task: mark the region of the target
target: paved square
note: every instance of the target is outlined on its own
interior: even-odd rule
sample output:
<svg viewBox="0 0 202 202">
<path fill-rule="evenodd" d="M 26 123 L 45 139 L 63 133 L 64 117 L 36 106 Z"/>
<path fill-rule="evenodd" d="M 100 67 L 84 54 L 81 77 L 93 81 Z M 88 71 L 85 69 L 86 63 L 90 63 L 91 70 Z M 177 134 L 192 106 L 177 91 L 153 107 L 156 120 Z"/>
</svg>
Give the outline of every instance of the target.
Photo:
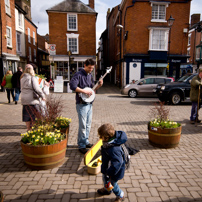
<svg viewBox="0 0 202 202">
<path fill-rule="evenodd" d="M 93 115 L 92 126 L 90 136 L 90 142 L 95 143 L 98 139 L 97 130 L 100 125 L 108 122 L 114 125 L 117 130 L 123 130 L 127 133 L 128 139 L 127 144 L 130 146 L 140 150 L 140 152 L 131 158 L 132 163 L 130 169 L 126 171 L 125 176 L 119 183 L 120 187 L 125 191 L 126 202 L 189 202 L 198 201 L 202 202 L 202 123 L 196 127 L 189 123 L 189 119 L 191 108 L 190 104 L 182 104 L 178 106 L 168 105 L 170 111 L 171 119 L 182 123 L 182 134 L 179 146 L 173 149 L 162 149 L 151 146 L 148 141 L 147 123 L 150 119 L 149 114 L 149 110 L 158 99 L 152 98 L 130 98 L 121 96 L 118 90 L 112 91 L 105 89 L 108 94 L 101 94 L 105 91 L 99 90 L 93 106 Z M 62 166 L 50 170 L 40 171 L 29 170 L 24 163 L 20 145 L 21 133 L 26 131 L 25 125 L 22 121 L 22 107 L 20 101 L 18 105 L 12 103 L 7 105 L 6 93 L 0 92 L 0 112 L 1 116 L 0 121 L 0 189 L 5 195 L 5 202 L 74 202 L 83 201 L 110 202 L 114 200 L 115 196 L 114 194 L 102 197 L 96 194 L 96 190 L 102 187 L 102 181 L 101 174 L 95 175 L 88 175 L 86 167 L 84 165 L 83 155 L 77 150 L 77 138 L 78 120 L 75 105 L 74 94 L 65 93 L 55 95 L 60 97 L 64 102 L 64 110 L 62 115 L 72 119 L 65 162 Z M 202 114 L 198 117 L 202 118 Z"/>
</svg>

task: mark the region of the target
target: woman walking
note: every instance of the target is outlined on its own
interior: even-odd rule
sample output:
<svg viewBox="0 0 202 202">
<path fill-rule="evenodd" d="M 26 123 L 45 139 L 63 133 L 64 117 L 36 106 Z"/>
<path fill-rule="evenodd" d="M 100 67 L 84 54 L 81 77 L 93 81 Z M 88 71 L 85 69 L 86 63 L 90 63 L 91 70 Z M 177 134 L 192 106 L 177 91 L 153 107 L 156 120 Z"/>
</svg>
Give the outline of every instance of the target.
<svg viewBox="0 0 202 202">
<path fill-rule="evenodd" d="M 10 93 L 12 96 L 14 102 L 15 97 L 14 96 L 14 91 L 11 80 L 12 80 L 12 72 L 13 71 L 9 70 L 5 73 L 7 74 L 3 77 L 2 82 L 5 78 L 6 82 L 6 85 L 4 86 L 6 90 L 7 94 L 8 103 L 10 103 Z"/>
</svg>

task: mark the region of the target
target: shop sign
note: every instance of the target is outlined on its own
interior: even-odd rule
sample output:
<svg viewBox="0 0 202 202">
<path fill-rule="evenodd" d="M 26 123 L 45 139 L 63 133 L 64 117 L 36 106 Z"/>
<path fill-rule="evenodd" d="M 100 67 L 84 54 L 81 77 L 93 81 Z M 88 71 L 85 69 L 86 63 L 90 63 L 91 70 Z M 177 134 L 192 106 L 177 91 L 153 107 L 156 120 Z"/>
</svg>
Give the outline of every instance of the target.
<svg viewBox="0 0 202 202">
<path fill-rule="evenodd" d="M 174 63 L 181 63 L 181 60 L 176 60 L 172 59 L 171 62 Z"/>
</svg>

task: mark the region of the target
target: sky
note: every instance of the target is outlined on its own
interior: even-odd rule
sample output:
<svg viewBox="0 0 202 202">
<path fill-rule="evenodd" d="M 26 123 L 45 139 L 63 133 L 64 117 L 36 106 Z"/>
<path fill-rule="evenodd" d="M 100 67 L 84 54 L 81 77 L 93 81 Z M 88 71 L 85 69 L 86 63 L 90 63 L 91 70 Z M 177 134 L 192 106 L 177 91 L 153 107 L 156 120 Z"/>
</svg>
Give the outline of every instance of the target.
<svg viewBox="0 0 202 202">
<path fill-rule="evenodd" d="M 38 34 L 43 35 L 49 33 L 48 22 L 48 16 L 46 12 L 46 10 L 54 6 L 63 1 L 64 0 L 32 0 L 31 3 L 32 20 L 34 23 L 38 28 Z M 96 25 L 96 46 L 98 46 L 98 42 L 100 37 L 102 33 L 106 28 L 106 14 L 109 7 L 111 9 L 121 3 L 122 0 L 94 0 L 95 2 L 95 11 L 98 13 Z M 202 18 L 202 0 L 192 0 L 191 5 L 191 9 L 190 14 L 199 13 L 201 13 L 201 20 Z M 88 4 L 89 0 L 81 0 L 84 4 Z"/>
</svg>

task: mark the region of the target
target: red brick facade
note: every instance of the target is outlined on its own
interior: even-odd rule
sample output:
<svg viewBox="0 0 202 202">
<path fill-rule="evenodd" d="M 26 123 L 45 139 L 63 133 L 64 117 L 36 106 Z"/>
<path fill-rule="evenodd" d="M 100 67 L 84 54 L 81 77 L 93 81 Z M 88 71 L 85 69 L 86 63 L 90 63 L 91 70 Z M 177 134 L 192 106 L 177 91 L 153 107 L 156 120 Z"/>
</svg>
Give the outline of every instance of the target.
<svg viewBox="0 0 202 202">
<path fill-rule="evenodd" d="M 95 28 L 96 20 L 95 15 L 80 14 L 76 15 L 78 16 L 78 31 L 73 32 L 73 31 L 69 32 L 68 30 L 67 32 L 67 13 L 49 13 L 49 43 L 52 44 L 56 44 L 56 51 L 57 55 L 67 55 L 67 39 L 66 34 L 70 34 L 72 33 L 79 34 L 79 55 L 96 55 L 96 43 L 95 45 L 96 37 Z"/>
<path fill-rule="evenodd" d="M 6 14 L 5 5 L 5 1 L 2 1 L 1 4 L 1 9 L 2 27 L 2 52 L 5 53 L 11 54 L 15 55 L 16 53 L 16 42 L 15 19 L 15 0 L 10 0 L 10 15 Z M 11 30 L 12 43 L 11 47 L 8 47 L 7 44 L 7 35 L 6 28 L 9 27 L 11 28 Z"/>
<path fill-rule="evenodd" d="M 96 19 L 97 13 L 93 10 L 94 6 L 94 0 L 90 0 L 88 5 L 81 5 L 81 2 L 71 1 L 67 2 L 72 5 L 64 9 L 65 3 L 63 2 L 59 4 L 47 11 L 49 19 L 49 44 L 56 44 L 56 55 L 52 56 L 50 54 L 50 59 L 52 66 L 54 63 L 54 67 L 52 67 L 52 76 L 53 80 L 56 76 L 63 76 L 64 79 L 69 80 L 73 75 L 78 70 L 83 67 L 85 60 L 89 58 L 96 59 Z M 72 14 L 74 19 L 74 26 L 76 23 L 76 27 L 72 28 L 68 27 L 71 25 L 69 18 Z M 73 41 L 77 39 L 76 44 L 71 45 L 71 40 Z M 68 54 L 69 50 L 73 53 L 70 57 Z M 70 11 L 72 7 L 73 11 Z M 74 49 L 76 46 L 76 50 Z"/>
<path fill-rule="evenodd" d="M 37 39 L 37 28 L 29 19 L 25 18 L 25 35 L 26 35 L 25 39 L 26 47 L 27 63 L 32 63 L 36 65 L 37 65 L 37 42 L 38 44 Z M 38 69 L 35 65 L 35 71 L 38 71 Z M 31 56 L 30 53 L 30 49 L 31 51 Z"/>
<path fill-rule="evenodd" d="M 119 82 L 121 87 L 122 86 L 127 83 L 131 82 L 130 67 L 131 64 L 137 62 L 141 70 L 140 74 L 137 78 L 141 78 L 148 74 L 145 72 L 146 66 L 162 65 L 162 69 L 156 74 L 159 75 L 172 76 L 176 78 L 180 76 L 180 65 L 186 63 L 188 57 L 187 54 L 188 29 L 189 27 L 190 1 L 175 0 L 169 1 L 158 0 L 154 1 L 145 0 L 133 1 L 122 0 L 121 4 L 116 8 L 112 9 L 107 21 L 108 22 L 109 44 L 109 54 L 114 53 L 109 57 L 107 62 L 115 67 L 116 71 L 115 80 Z M 152 32 L 157 29 L 165 31 L 165 48 L 162 50 L 157 50 L 151 49 L 152 43 Z M 152 10 L 153 4 L 160 5 L 165 5 L 165 16 L 164 20 L 152 20 Z M 170 30 L 170 28 L 167 21 L 171 15 L 175 20 Z M 165 75 L 166 63 L 170 60 L 169 67 Z M 124 26 L 121 28 L 117 28 L 117 24 Z M 115 58 L 114 61 L 109 58 Z M 170 50 L 169 47 L 169 42 L 170 40 Z M 169 35 L 172 37 L 169 39 Z"/>
</svg>

